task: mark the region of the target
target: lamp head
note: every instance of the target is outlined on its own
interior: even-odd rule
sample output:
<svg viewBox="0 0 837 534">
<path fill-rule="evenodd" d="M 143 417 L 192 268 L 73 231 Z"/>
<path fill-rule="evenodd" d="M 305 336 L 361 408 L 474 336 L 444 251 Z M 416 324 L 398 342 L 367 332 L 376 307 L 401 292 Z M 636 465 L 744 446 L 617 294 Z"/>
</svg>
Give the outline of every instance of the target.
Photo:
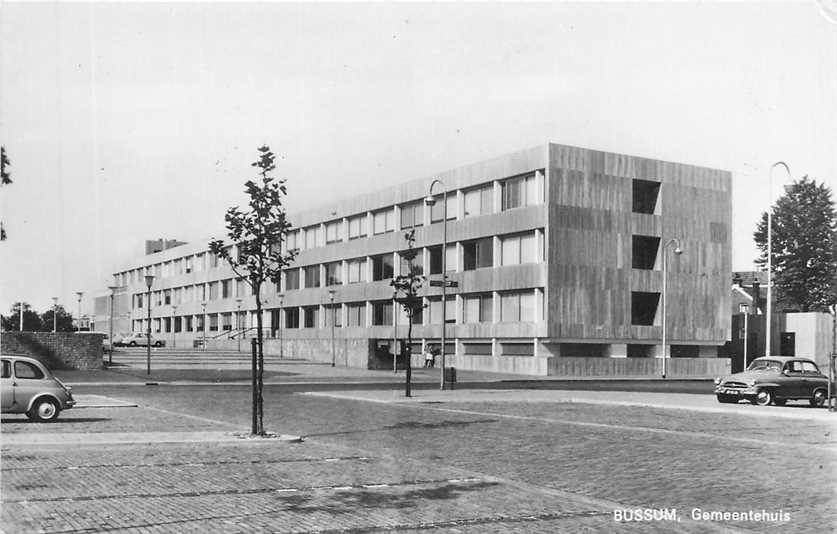
<svg viewBox="0 0 837 534">
<path fill-rule="evenodd" d="M 436 200 L 433 196 L 429 195 L 425 197 L 424 201 L 425 205 L 429 206 L 431 207 L 435 205 L 436 201 Z"/>
<path fill-rule="evenodd" d="M 155 276 L 153 275 L 145 275 L 145 279 L 146 285 L 149 290 L 152 286 Z"/>
<path fill-rule="evenodd" d="M 682 248 L 676 247 L 673 252 L 677 255 L 681 255 L 683 252 Z"/>
<path fill-rule="evenodd" d="M 329 289 L 328 292 L 329 297 L 332 302 L 336 293 L 336 290 L 332 289 Z"/>
</svg>

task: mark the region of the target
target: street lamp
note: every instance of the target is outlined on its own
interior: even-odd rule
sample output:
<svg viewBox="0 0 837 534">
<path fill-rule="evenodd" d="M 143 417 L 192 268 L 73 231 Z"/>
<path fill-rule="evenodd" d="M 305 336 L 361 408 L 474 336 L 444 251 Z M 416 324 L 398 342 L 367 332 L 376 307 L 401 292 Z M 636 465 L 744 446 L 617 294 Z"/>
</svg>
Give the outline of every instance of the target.
<svg viewBox="0 0 837 534">
<path fill-rule="evenodd" d="M 673 251 L 676 255 L 680 255 L 683 251 L 680 247 L 680 241 L 676 238 L 672 238 L 663 246 L 662 269 L 663 273 L 662 296 L 662 349 L 663 365 L 662 378 L 666 379 L 667 369 L 667 358 L 666 331 L 667 293 L 667 254 L 668 248 L 672 245 L 676 246 Z"/>
<path fill-rule="evenodd" d="M 175 326 L 177 305 L 173 305 L 172 308 L 171 330 L 172 332 L 172 348 L 176 348 L 176 330 Z"/>
<path fill-rule="evenodd" d="M 146 331 L 147 337 L 147 374 L 150 375 L 151 371 L 151 289 L 154 279 L 154 275 L 145 275 L 145 280 L 147 288 L 147 327 Z"/>
<path fill-rule="evenodd" d="M 110 299 L 110 310 L 109 333 L 109 337 L 110 347 L 108 361 L 109 364 L 112 364 L 113 340 L 113 325 L 114 303 L 115 292 L 120 286 L 108 286 L 108 288 L 111 292 Z"/>
<path fill-rule="evenodd" d="M 334 330 L 335 324 L 334 301 L 334 297 L 337 290 L 331 289 L 328 290 L 331 312 L 331 341 L 332 361 L 331 366 L 335 368 L 335 341 Z"/>
<path fill-rule="evenodd" d="M 749 306 L 745 304 L 740 306 L 740 310 L 744 313 L 744 332 L 743 355 L 743 364 L 742 371 L 746 371 L 747 367 L 748 345 L 748 326 Z"/>
<path fill-rule="evenodd" d="M 766 333 L 765 356 L 770 356 L 771 350 L 771 325 L 772 303 L 772 217 L 773 200 L 772 179 L 773 170 L 778 166 L 783 166 L 789 178 L 791 175 L 788 165 L 782 161 L 778 161 L 771 166 L 769 177 L 769 185 L 768 189 L 769 197 L 769 203 L 767 213 L 767 292 L 766 315 Z"/>
<path fill-rule="evenodd" d="M 53 333 L 57 333 L 57 304 L 59 297 L 52 297 L 53 303 Z"/>
<path fill-rule="evenodd" d="M 433 189 L 434 185 L 438 185 L 443 188 L 443 229 L 442 252 L 442 297 L 441 312 L 442 316 L 440 357 L 441 369 L 441 382 L 440 389 L 445 390 L 445 349 L 446 339 L 445 335 L 446 331 L 446 297 L 447 277 L 446 272 L 447 226 L 447 189 L 444 183 L 438 179 L 434 179 L 430 186 L 428 195 L 425 199 L 425 204 L 431 208 L 436 204 L 436 200 L 433 196 Z"/>
<path fill-rule="evenodd" d="M 284 358 L 283 357 L 283 348 L 282 329 L 283 315 L 282 311 L 284 295 L 282 292 L 277 294 L 279 310 L 278 316 L 278 329 L 280 348 L 280 359 Z"/>
<path fill-rule="evenodd" d="M 202 300 L 201 304 L 202 308 L 202 350 L 206 351 L 206 308 L 207 302 Z"/>
<path fill-rule="evenodd" d="M 242 299 L 238 297 L 236 300 L 237 306 L 236 323 L 235 327 L 237 332 L 236 336 L 238 341 L 238 352 L 241 352 L 241 336 L 242 332 L 240 330 L 240 315 Z"/>
<path fill-rule="evenodd" d="M 397 373 L 397 355 L 398 351 L 397 332 L 397 321 L 398 317 L 397 310 L 397 291 L 395 288 L 393 291 L 392 303 L 393 301 L 393 365 L 394 373 L 398 374 Z"/>
<path fill-rule="evenodd" d="M 84 292 L 76 292 L 78 303 L 78 313 L 77 328 L 77 332 L 81 332 L 81 304 L 83 293 Z M 22 329 L 22 310 L 21 312 L 21 331 Z"/>
</svg>

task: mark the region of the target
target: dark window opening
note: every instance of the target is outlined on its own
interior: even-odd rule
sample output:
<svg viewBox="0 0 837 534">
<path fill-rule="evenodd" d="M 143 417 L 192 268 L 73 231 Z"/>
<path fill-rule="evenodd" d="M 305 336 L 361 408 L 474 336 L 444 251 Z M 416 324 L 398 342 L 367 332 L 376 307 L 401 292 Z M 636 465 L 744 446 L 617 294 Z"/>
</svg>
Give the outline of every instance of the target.
<svg viewBox="0 0 837 534">
<path fill-rule="evenodd" d="M 648 181 L 649 180 L 634 179 L 632 189 L 632 211 L 635 213 L 654 214 L 656 209 L 660 188 L 660 182 Z"/>
<path fill-rule="evenodd" d="M 440 246 L 428 247 L 429 259 L 429 264 L 430 274 L 442 274 L 442 247 Z"/>
<path fill-rule="evenodd" d="M 373 275 L 373 281 L 378 281 L 393 278 L 393 258 L 391 254 L 386 254 L 378 256 L 372 257 Z"/>
<path fill-rule="evenodd" d="M 654 324 L 658 306 L 660 294 L 655 292 L 632 292 L 631 297 L 631 325 L 645 325 L 649 326 Z"/>
<path fill-rule="evenodd" d="M 655 267 L 660 240 L 659 237 L 633 235 L 632 238 L 632 267 L 635 269 L 642 269 L 651 270 Z"/>
<path fill-rule="evenodd" d="M 627 346 L 627 357 L 636 358 L 647 358 L 654 357 L 654 351 L 656 347 L 655 345 L 629 344 Z"/>
<path fill-rule="evenodd" d="M 696 345 L 670 345 L 668 350 L 671 358 L 699 358 L 699 347 Z"/>
<path fill-rule="evenodd" d="M 489 267 L 493 267 L 493 238 L 489 237 L 484 239 L 463 243 L 463 269 L 467 271 L 479 268 Z"/>
<path fill-rule="evenodd" d="M 294 329 L 299 328 L 299 309 L 294 307 L 295 308 L 287 308 L 284 310 L 285 316 L 285 327 Z"/>
</svg>

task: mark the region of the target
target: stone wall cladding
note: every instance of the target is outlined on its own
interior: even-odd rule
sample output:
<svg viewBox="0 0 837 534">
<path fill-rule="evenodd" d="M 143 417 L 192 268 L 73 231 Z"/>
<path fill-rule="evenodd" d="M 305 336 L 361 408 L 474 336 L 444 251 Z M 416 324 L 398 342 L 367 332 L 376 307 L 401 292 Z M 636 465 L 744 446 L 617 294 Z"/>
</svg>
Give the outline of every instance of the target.
<svg viewBox="0 0 837 534">
<path fill-rule="evenodd" d="M 39 360 L 49 369 L 76 369 L 80 370 L 101 369 L 103 365 L 103 334 L 85 333 L 19 332 L 3 332 L 0 336 L 0 351 L 5 355 L 18 355 L 30 357 Z"/>
</svg>

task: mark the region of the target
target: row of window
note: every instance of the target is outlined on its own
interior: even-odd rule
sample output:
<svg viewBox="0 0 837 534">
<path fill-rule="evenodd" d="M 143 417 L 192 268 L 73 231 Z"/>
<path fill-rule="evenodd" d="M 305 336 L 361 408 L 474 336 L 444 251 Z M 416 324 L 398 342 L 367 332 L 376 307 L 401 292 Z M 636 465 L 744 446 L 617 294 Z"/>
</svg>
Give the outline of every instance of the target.
<svg viewBox="0 0 837 534">
<path fill-rule="evenodd" d="M 242 277 L 238 279 L 229 279 L 191 285 L 151 292 L 151 298 L 152 306 L 175 305 L 185 303 L 234 298 L 232 297 L 243 298 L 254 294 L 251 287 Z M 138 293 L 133 295 L 132 308 L 143 308 L 148 297 L 148 293 Z"/>
<path fill-rule="evenodd" d="M 488 293 L 461 295 L 459 299 L 454 296 L 446 297 L 443 313 L 441 297 L 427 297 L 425 307 L 414 314 L 412 321 L 414 325 L 424 325 L 441 324 L 444 312 L 444 323 L 535 322 L 540 314 L 538 303 L 540 297 L 540 310 L 543 306 L 543 291 L 530 290 L 501 292 L 497 293 L 496 308 L 494 293 Z M 283 327 L 292 329 L 330 327 L 333 319 L 335 327 L 392 326 L 394 317 L 392 300 L 364 302 L 352 302 L 332 307 L 319 305 L 283 308 L 284 319 L 279 319 L 278 310 L 271 310 L 274 314 L 272 324 L 277 325 L 281 320 Z M 205 323 L 203 315 L 185 315 L 152 319 L 153 329 L 158 332 L 202 331 Z M 234 312 L 206 314 L 208 331 L 228 330 L 247 327 L 247 312 L 242 312 L 237 321 Z M 406 324 L 408 319 L 399 305 L 399 324 Z M 144 322 L 137 319 L 134 329 L 141 332 Z"/>
</svg>

